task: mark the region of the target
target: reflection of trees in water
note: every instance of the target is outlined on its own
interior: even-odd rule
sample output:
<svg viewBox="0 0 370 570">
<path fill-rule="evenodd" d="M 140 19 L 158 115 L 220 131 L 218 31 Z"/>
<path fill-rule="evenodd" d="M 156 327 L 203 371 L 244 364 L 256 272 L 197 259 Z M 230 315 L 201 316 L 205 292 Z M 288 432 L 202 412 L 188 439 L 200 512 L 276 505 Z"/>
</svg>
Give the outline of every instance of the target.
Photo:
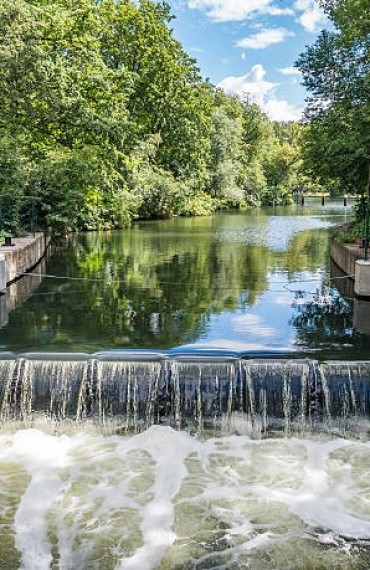
<svg viewBox="0 0 370 570">
<path fill-rule="evenodd" d="M 285 270 L 290 275 L 305 269 L 315 270 L 326 263 L 328 239 L 326 233 L 304 232 L 293 239 L 290 252 L 278 253 L 261 246 L 248 245 L 242 242 L 217 239 L 219 223 L 233 228 L 236 221 L 241 224 L 240 217 L 226 217 L 176 221 L 143 224 L 122 232 L 79 235 L 51 260 L 48 267 L 48 273 L 83 278 L 80 282 L 44 280 L 39 294 L 26 303 L 19 314 L 14 313 L 6 332 L 6 341 L 25 345 L 36 338 L 52 347 L 68 346 L 123 347 L 141 347 L 166 348 L 195 341 L 206 329 L 212 315 L 241 306 L 253 306 L 268 287 L 268 276 L 271 270 Z"/>
<path fill-rule="evenodd" d="M 101 236 L 103 243 L 97 244 L 88 236 L 83 248 L 76 250 L 72 247 L 69 253 L 74 257 L 73 263 L 79 268 L 79 274 L 92 278 L 98 274 L 105 280 L 105 285 L 91 283 L 86 292 L 86 303 L 95 306 L 99 303 L 99 314 L 93 325 L 104 330 L 109 321 L 118 332 L 117 337 L 135 346 L 167 347 L 194 341 L 204 332 L 211 315 L 238 308 L 242 294 L 244 305 L 252 305 L 267 288 L 267 272 L 269 253 L 265 248 L 246 247 L 242 244 L 228 244 L 209 239 L 197 239 L 197 235 L 175 236 L 158 235 L 148 232 L 125 232 L 123 240 L 119 234 Z M 106 277 L 109 267 L 109 284 Z"/>
<path fill-rule="evenodd" d="M 319 346 L 330 345 L 334 343 L 344 344 L 353 342 L 354 336 L 354 332 L 352 322 L 352 310 L 350 304 L 338 294 L 338 292 L 332 289 L 325 289 L 316 293 L 311 299 L 304 301 L 304 297 L 298 298 L 294 305 L 295 309 L 295 314 L 292 319 L 292 323 L 297 332 L 297 337 L 296 344 L 303 345 L 308 348 L 318 348 Z"/>
<path fill-rule="evenodd" d="M 274 261 L 279 268 L 287 271 L 290 277 L 296 273 L 305 270 L 315 271 L 321 268 L 327 267 L 329 260 L 329 239 L 327 230 L 317 230 L 313 231 L 304 231 L 294 236 L 290 243 L 288 251 L 274 255 Z"/>
</svg>

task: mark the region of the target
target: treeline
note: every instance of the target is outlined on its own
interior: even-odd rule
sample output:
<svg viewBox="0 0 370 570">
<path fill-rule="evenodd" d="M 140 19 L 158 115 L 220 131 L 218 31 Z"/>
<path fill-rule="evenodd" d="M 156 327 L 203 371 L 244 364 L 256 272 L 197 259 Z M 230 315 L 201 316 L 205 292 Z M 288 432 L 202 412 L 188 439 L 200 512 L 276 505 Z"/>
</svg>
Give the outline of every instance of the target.
<svg viewBox="0 0 370 570">
<path fill-rule="evenodd" d="M 332 23 L 331 30 L 322 31 L 315 43 L 302 54 L 297 64 L 302 74 L 304 83 L 310 94 L 306 113 L 310 123 L 305 132 L 305 141 L 303 147 L 304 162 L 307 173 L 315 175 L 322 184 L 337 186 L 341 192 L 350 192 L 358 195 L 357 218 L 363 220 L 369 212 L 370 177 L 370 0 L 318 0 L 326 12 Z M 369 235 L 369 228 L 363 229 L 360 224 L 359 230 Z"/>
<path fill-rule="evenodd" d="M 307 182 L 300 173 L 300 150 L 303 126 L 295 124 L 273 124 L 256 105 L 226 95 L 201 78 L 196 63 L 172 36 L 170 8 L 167 2 L 116 0 L 0 0 L 0 229 L 14 235 L 24 228 L 50 226 L 56 231 L 122 227 L 134 219 L 183 215 L 207 214 L 218 208 L 291 202 L 292 190 Z"/>
</svg>

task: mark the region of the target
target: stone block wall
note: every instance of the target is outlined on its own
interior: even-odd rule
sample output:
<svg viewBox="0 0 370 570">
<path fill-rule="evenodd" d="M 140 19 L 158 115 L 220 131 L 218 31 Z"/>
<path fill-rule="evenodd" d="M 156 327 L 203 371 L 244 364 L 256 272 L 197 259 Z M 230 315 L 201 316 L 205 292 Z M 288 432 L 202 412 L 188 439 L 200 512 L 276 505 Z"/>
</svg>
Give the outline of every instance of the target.
<svg viewBox="0 0 370 570">
<path fill-rule="evenodd" d="M 34 236 L 30 236 L 22 238 L 13 238 L 14 246 L 0 246 L 0 255 L 5 257 L 5 275 L 6 285 L 8 285 L 28 271 L 37 264 L 44 255 L 47 248 L 50 242 L 50 238 L 41 233 L 39 233 Z"/>
</svg>

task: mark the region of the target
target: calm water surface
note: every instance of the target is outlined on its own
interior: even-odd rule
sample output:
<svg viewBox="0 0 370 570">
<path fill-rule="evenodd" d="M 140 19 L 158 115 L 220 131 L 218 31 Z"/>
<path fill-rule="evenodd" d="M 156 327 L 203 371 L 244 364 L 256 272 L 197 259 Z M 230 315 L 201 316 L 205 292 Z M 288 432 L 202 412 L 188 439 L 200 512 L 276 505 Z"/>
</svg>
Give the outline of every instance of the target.
<svg viewBox="0 0 370 570">
<path fill-rule="evenodd" d="M 338 280 L 330 266 L 328 250 L 331 228 L 351 218 L 351 209 L 332 202 L 324 207 L 314 201 L 303 208 L 295 206 L 239 213 L 221 213 L 211 217 L 140 223 L 125 231 L 77 235 L 35 271 L 58 277 L 27 276 L 18 284 L 5 315 L 3 302 L 0 350 L 88 351 L 125 348 L 167 349 L 211 348 L 247 352 L 272 352 L 302 354 L 313 353 L 327 358 L 340 357 L 352 359 L 369 357 L 370 337 L 355 332 L 352 318 L 353 304 L 339 293 L 349 287 L 345 280 Z"/>
</svg>

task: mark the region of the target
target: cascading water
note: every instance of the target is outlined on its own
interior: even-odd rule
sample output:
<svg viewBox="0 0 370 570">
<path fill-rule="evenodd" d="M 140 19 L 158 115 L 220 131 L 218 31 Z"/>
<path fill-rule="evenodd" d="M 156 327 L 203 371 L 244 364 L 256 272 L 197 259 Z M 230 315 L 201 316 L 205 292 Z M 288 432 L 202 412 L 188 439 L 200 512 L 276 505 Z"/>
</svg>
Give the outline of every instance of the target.
<svg viewBox="0 0 370 570">
<path fill-rule="evenodd" d="M 88 423 L 107 429 L 123 428 L 136 432 L 155 424 L 169 425 L 176 428 L 193 429 L 215 428 L 226 425 L 224 421 L 237 414 L 239 425 L 254 426 L 253 436 L 268 434 L 273 428 L 286 433 L 316 428 L 322 430 L 342 421 L 342 428 L 361 418 L 366 420 L 370 414 L 370 363 L 354 363 L 274 360 L 212 359 L 164 358 L 154 356 L 135 361 L 131 359 L 83 358 L 72 360 L 61 360 L 57 355 L 48 359 L 39 359 L 34 356 L 0 360 L 0 405 L 3 428 L 15 421 L 19 427 L 28 427 L 48 421 L 53 429 L 58 426 L 61 431 L 74 422 L 79 425 Z"/>
<path fill-rule="evenodd" d="M 0 363 L 0 524 L 0 568 L 122 569 L 288 568 L 368 568 L 370 564 L 370 363 L 357 363 L 203 357 L 105 353 L 92 356 L 4 356 Z"/>
</svg>

